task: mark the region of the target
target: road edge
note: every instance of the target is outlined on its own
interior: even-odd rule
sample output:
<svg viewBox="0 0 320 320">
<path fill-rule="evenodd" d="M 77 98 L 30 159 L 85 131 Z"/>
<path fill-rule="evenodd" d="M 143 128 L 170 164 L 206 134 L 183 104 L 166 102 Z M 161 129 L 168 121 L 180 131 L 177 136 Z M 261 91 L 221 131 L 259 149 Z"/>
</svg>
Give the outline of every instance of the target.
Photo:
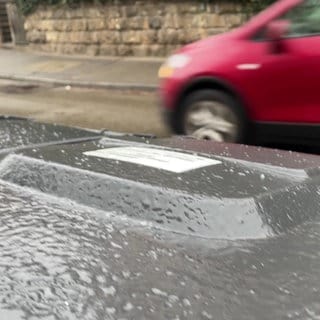
<svg viewBox="0 0 320 320">
<path fill-rule="evenodd" d="M 68 86 L 77 88 L 100 89 L 126 90 L 135 91 L 142 91 L 153 92 L 157 91 L 158 86 L 154 85 L 148 85 L 139 83 L 135 84 L 127 83 L 120 83 L 100 82 L 78 81 L 47 78 L 35 76 L 23 76 L 7 74 L 0 74 L 0 79 L 5 80 L 17 81 L 22 82 L 31 82 L 34 84 L 50 84 L 54 86 Z"/>
</svg>

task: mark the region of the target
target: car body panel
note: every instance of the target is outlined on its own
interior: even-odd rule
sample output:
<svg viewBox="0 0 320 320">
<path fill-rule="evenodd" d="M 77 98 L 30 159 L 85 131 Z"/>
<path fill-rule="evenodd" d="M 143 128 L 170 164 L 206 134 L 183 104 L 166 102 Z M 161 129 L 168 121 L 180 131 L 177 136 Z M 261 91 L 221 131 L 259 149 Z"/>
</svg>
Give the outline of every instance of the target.
<svg viewBox="0 0 320 320">
<path fill-rule="evenodd" d="M 245 52 L 246 62 L 241 65 L 256 66 L 257 69 L 252 69 L 242 70 L 232 79 L 228 80 L 237 87 L 239 92 L 243 93 L 245 97 L 251 97 L 245 101 L 250 101 L 250 115 L 254 121 L 284 122 L 293 123 L 320 123 L 320 94 L 318 88 L 320 77 L 320 36 L 313 36 L 311 37 L 287 39 L 282 41 L 283 53 L 277 54 L 271 54 L 272 42 L 257 41 L 253 46 L 251 43 L 246 54 Z"/>
</svg>

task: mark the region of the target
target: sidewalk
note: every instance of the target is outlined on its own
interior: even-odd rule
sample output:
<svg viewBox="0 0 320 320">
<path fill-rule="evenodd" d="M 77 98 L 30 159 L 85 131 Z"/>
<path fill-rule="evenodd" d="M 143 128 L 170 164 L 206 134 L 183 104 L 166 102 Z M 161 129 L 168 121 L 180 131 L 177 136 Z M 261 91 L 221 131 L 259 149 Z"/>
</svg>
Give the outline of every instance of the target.
<svg viewBox="0 0 320 320">
<path fill-rule="evenodd" d="M 107 58 L 97 57 L 81 57 L 50 55 L 12 49 L 0 49 L 0 79 L 24 81 L 42 84 L 43 83 L 56 85 L 93 88 L 120 89 L 151 91 L 156 90 L 158 82 L 157 75 L 158 70 L 163 60 L 157 58 L 153 59 L 149 58 L 142 59 L 138 58 L 114 57 Z"/>
</svg>

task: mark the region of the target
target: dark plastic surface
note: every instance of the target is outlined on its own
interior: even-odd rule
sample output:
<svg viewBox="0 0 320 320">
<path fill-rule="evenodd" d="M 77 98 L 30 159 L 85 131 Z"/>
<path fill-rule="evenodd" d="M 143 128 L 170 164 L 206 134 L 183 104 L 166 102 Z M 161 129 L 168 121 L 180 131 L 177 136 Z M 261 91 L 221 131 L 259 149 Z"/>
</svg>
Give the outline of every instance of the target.
<svg viewBox="0 0 320 320">
<path fill-rule="evenodd" d="M 9 152 L 7 142 L 0 165 L 0 319 L 20 320 L 77 319 L 269 319 L 317 319 L 320 314 L 320 275 L 319 164 L 318 157 L 242 146 L 220 145 L 185 139 L 156 140 L 122 136 L 114 137 L 100 136 L 94 141 L 86 141 L 91 132 L 78 132 L 84 140 L 66 144 L 60 143 L 34 146 L 37 142 L 31 139 L 31 146 Z M 220 164 L 177 174 L 158 169 L 125 162 L 85 156 L 82 152 L 103 148 L 138 145 L 148 148 L 174 147 L 176 151 L 191 153 L 221 160 Z M 42 125 L 31 122 L 27 126 L 38 128 Z M 48 132 L 54 131 L 53 127 L 46 125 Z"/>
</svg>

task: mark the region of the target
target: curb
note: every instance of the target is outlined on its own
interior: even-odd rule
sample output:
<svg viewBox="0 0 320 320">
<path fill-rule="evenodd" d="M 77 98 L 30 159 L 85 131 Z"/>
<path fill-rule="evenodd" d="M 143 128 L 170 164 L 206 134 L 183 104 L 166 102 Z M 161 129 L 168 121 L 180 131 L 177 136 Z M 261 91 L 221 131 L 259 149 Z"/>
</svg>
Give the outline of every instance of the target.
<svg viewBox="0 0 320 320">
<path fill-rule="evenodd" d="M 6 74 L 0 74 L 0 79 L 4 80 L 8 80 L 26 82 L 31 82 L 35 84 L 50 84 L 54 86 L 69 86 L 78 88 L 99 89 L 127 90 L 134 91 L 141 91 L 154 92 L 158 90 L 158 86 L 154 85 L 149 85 L 137 83 L 138 84 L 124 83 L 97 82 L 81 81 L 64 80 L 56 79 L 39 77 L 27 76 L 22 76 Z"/>
</svg>

